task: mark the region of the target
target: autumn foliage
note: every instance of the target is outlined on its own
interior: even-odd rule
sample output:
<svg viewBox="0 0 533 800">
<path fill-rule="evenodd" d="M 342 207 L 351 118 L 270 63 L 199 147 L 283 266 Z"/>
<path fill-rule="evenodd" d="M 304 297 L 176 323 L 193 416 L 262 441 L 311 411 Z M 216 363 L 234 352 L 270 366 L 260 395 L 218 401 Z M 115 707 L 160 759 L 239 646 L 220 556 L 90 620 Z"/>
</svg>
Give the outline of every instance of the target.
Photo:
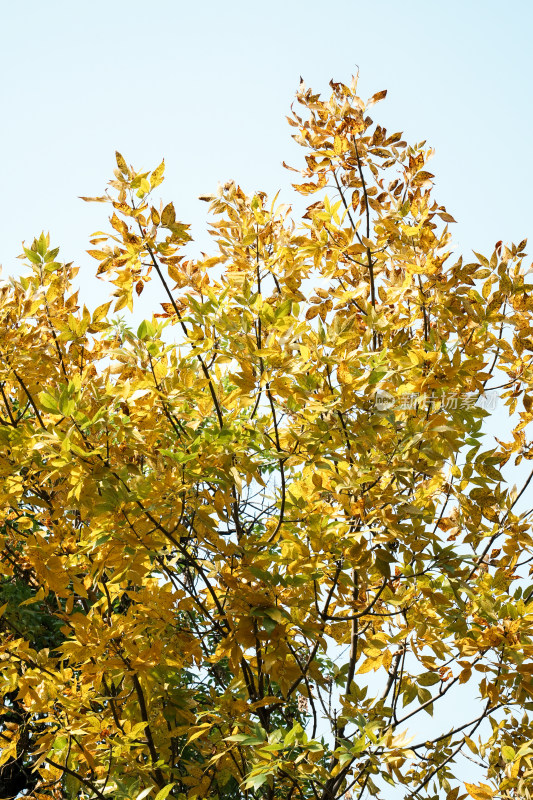
<svg viewBox="0 0 533 800">
<path fill-rule="evenodd" d="M 451 255 L 448 211 L 433 199 L 426 143 L 411 145 L 370 120 L 369 110 L 386 92 L 363 103 L 352 86 L 333 83 L 328 101 L 301 85 L 289 123 L 307 155 L 295 190 L 313 201 L 297 223 L 287 207 L 228 183 L 208 200 L 212 215 L 213 255 L 189 258 L 189 230 L 154 193 L 163 180 L 163 167 L 137 174 L 117 153 L 117 170 L 103 201 L 111 207 L 110 231 L 93 235 L 90 251 L 112 296 L 109 302 L 91 312 L 74 289 L 75 266 L 62 263 L 44 234 L 24 250 L 26 273 L 0 286 L 0 797 L 136 800 L 173 798 L 358 799 L 363 797 L 528 798 L 533 772 L 533 596 L 528 577 L 533 551 L 527 472 L 516 466 L 533 455 L 526 428 L 533 418 L 533 288 L 523 263 L 525 242 L 464 261 Z M 135 332 L 113 313 L 142 304 L 145 284 L 156 280 L 163 301 Z M 455 707 L 453 723 L 440 709 Z"/>
</svg>

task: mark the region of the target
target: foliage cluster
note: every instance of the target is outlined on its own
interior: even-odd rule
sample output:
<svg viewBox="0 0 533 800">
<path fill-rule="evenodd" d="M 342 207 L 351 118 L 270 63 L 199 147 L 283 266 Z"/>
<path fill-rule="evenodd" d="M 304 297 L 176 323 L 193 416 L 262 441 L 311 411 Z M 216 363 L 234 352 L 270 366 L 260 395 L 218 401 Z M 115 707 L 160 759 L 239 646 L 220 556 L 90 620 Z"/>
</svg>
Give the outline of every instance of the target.
<svg viewBox="0 0 533 800">
<path fill-rule="evenodd" d="M 119 154 L 110 192 L 97 200 L 111 204 L 111 231 L 94 234 L 90 252 L 113 293 L 110 302 L 90 312 L 72 287 L 77 268 L 61 262 L 44 234 L 23 252 L 28 272 L 0 287 L 0 701 L 0 797 L 27 791 L 38 799 L 244 798 L 333 800 L 368 795 L 461 799 L 468 791 L 474 799 L 529 797 L 532 769 L 533 601 L 528 579 L 533 547 L 526 487 L 511 488 L 501 471 L 533 456 L 525 431 L 532 418 L 533 299 L 523 263 L 525 242 L 465 262 L 451 259 L 448 211 L 433 199 L 426 143 L 411 145 L 372 121 L 367 112 L 385 93 L 363 102 L 352 85 L 334 83 L 328 100 L 301 86 L 289 121 L 306 153 L 296 192 L 315 196 L 299 223 L 261 191 L 250 197 L 231 181 L 210 198 L 215 255 L 187 259 L 188 226 L 177 221 L 173 205 L 151 200 L 165 169 L 136 173 Z M 164 295 L 161 307 L 134 332 L 109 314 L 142 302 L 145 284 L 156 278 Z M 491 415 L 481 400 L 498 383 L 498 416 L 509 421 L 509 441 L 489 441 L 483 427 Z M 453 728 L 439 712 L 471 686 L 471 707 L 459 701 Z M 483 766 L 482 780 L 467 780 L 472 763 L 460 761 L 465 754 Z"/>
</svg>

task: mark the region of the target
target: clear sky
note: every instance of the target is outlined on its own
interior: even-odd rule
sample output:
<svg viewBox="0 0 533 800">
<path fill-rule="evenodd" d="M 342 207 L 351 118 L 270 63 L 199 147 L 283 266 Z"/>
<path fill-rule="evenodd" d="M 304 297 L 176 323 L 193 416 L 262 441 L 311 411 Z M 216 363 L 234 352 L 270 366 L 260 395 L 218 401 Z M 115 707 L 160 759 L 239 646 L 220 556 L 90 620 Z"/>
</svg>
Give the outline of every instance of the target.
<svg viewBox="0 0 533 800">
<path fill-rule="evenodd" d="M 2 204 L 0 219 L 0 258 L 5 274 L 17 270 L 21 239 L 30 240 L 44 228 L 62 249 L 63 258 L 80 263 L 83 300 L 92 306 L 106 287 L 92 279 L 95 263 L 85 253 L 90 232 L 106 226 L 106 206 L 84 204 L 77 196 L 101 194 L 114 169 L 114 150 L 118 148 L 135 167 L 153 168 L 165 156 L 168 179 L 160 190 L 165 200 L 172 199 L 182 220 L 191 223 L 198 244 L 205 248 L 205 205 L 196 198 L 215 189 L 218 182 L 234 178 L 246 191 L 282 189 L 282 200 L 291 202 L 290 176 L 280 162 L 301 163 L 303 152 L 292 142 L 285 118 L 302 74 L 308 85 L 327 92 L 329 78 L 346 82 L 359 66 L 362 97 L 387 87 L 390 96 L 375 109 L 381 123 L 417 141 L 425 139 L 438 151 L 431 170 L 436 173 L 437 197 L 459 221 L 454 231 L 460 249 L 490 250 L 498 239 L 519 241 L 533 232 L 530 187 L 533 175 L 531 152 L 533 53 L 531 42 L 533 7 L 531 0 L 424 0 L 339 0 L 329 3 L 312 0 L 271 0 L 267 3 L 163 0 L 92 0 L 88 3 L 69 0 L 0 1 Z"/>
</svg>

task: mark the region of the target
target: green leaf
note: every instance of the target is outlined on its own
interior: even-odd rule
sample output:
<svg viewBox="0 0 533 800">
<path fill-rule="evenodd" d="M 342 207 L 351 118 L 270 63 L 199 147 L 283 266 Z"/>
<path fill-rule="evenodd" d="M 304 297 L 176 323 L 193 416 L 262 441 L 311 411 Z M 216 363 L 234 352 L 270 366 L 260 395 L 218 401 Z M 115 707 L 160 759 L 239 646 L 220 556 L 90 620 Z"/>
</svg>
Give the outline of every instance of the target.
<svg viewBox="0 0 533 800">
<path fill-rule="evenodd" d="M 240 744 L 249 745 L 251 746 L 265 743 L 263 739 L 245 734 L 235 734 L 225 738 L 226 741 L 233 741 Z"/>
<path fill-rule="evenodd" d="M 168 796 L 175 784 L 175 782 L 168 784 L 156 794 L 154 800 L 164 800 Z"/>
<path fill-rule="evenodd" d="M 145 340 L 153 337 L 157 334 L 157 329 L 155 325 L 151 322 L 145 319 L 139 326 L 137 333 L 138 338 Z"/>
<path fill-rule="evenodd" d="M 508 745 L 503 745 L 501 751 L 504 758 L 508 762 L 512 762 L 515 758 L 516 754 L 514 748 Z"/>
<path fill-rule="evenodd" d="M 441 680 L 439 673 L 435 672 L 426 672 L 416 678 L 416 682 L 421 686 L 428 687 L 426 686 L 431 686 L 437 683 Z"/>
<path fill-rule="evenodd" d="M 58 405 L 58 399 L 46 392 L 41 392 L 38 397 L 41 407 L 45 410 L 55 414 L 61 414 Z"/>
<path fill-rule="evenodd" d="M 292 729 L 285 735 L 284 740 L 284 746 L 286 747 L 293 743 L 299 739 L 304 735 L 304 731 L 300 723 L 295 723 Z"/>
<path fill-rule="evenodd" d="M 42 260 L 36 251 L 32 250 L 24 247 L 23 249 L 26 256 L 30 262 L 36 265 L 40 265 Z"/>
<path fill-rule="evenodd" d="M 267 632 L 268 633 L 272 633 L 272 632 L 276 627 L 278 623 L 274 620 L 272 619 L 268 616 L 264 616 L 262 622 L 263 627 L 264 627 Z"/>
<path fill-rule="evenodd" d="M 244 787 L 250 789 L 256 789 L 263 785 L 268 780 L 268 776 L 265 772 L 261 772 L 251 776 L 246 779 L 244 783 Z"/>
</svg>

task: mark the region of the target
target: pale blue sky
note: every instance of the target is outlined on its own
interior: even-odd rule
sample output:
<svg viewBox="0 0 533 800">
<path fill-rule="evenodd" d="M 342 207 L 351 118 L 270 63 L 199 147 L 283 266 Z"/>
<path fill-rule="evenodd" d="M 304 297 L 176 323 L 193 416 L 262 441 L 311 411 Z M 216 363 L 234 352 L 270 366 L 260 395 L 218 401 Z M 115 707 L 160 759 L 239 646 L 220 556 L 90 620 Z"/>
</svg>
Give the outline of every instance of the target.
<svg viewBox="0 0 533 800">
<path fill-rule="evenodd" d="M 246 191 L 282 189 L 283 200 L 290 201 L 290 174 L 280 166 L 283 159 L 292 164 L 302 159 L 285 119 L 301 74 L 312 88 L 327 90 L 328 79 L 347 81 L 359 65 L 361 94 L 366 97 L 385 87 L 390 97 L 374 110 L 382 123 L 416 141 L 426 138 L 438 151 L 431 170 L 437 173 L 437 197 L 459 221 L 453 232 L 461 249 L 490 250 L 496 240 L 519 240 L 532 232 L 530 184 L 533 176 L 531 152 L 533 53 L 531 42 L 533 7 L 531 0 L 450 0 L 446 2 L 343 0 L 329 4 L 312 0 L 274 0 L 268 3 L 232 2 L 185 3 L 167 0 L 93 0 L 89 3 L 61 0 L 0 2 L 2 124 L 0 129 L 3 186 L 0 222 L 0 260 L 7 274 L 15 269 L 21 241 L 48 229 L 65 258 L 81 263 L 85 302 L 95 302 L 94 263 L 85 253 L 90 232 L 105 225 L 105 206 L 83 204 L 77 196 L 101 193 L 112 173 L 116 147 L 137 167 L 152 168 L 165 156 L 168 179 L 161 189 L 164 198 L 174 200 L 180 218 L 193 224 L 193 235 L 205 246 L 205 206 L 196 197 L 214 189 L 218 182 L 234 178 Z"/>
</svg>

